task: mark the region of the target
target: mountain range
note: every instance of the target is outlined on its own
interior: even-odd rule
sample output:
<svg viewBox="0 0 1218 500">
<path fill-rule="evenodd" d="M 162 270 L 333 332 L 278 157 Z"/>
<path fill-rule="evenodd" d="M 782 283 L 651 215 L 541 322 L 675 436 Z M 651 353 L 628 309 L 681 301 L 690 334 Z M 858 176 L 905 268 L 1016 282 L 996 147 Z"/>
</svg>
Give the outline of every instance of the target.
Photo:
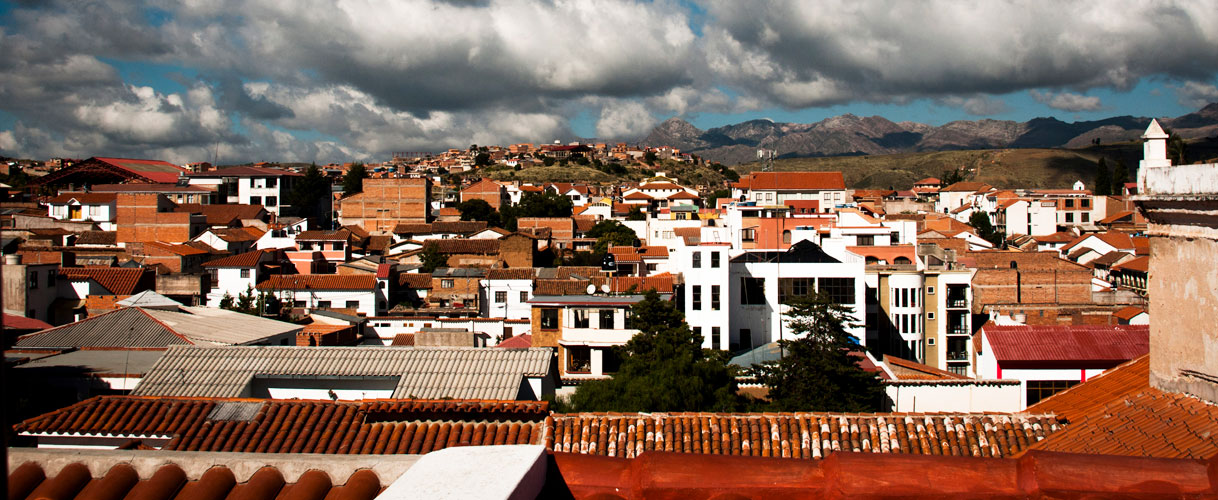
<svg viewBox="0 0 1218 500">
<path fill-rule="evenodd" d="M 755 161 L 758 149 L 773 149 L 782 158 L 871 155 L 934 151 L 1006 148 L 1076 148 L 1090 146 L 1097 138 L 1102 143 L 1129 141 L 1141 136 L 1152 118 L 1120 116 L 1094 121 L 1066 122 L 1053 118 L 1037 118 L 1024 122 L 1000 120 L 953 121 L 938 127 L 914 122 L 893 122 L 880 116 L 862 117 L 846 114 L 807 124 L 752 120 L 736 124 L 702 130 L 679 118 L 671 118 L 658 125 L 639 143 L 644 146 L 671 146 L 708 160 L 730 165 Z M 1211 103 L 1196 112 L 1173 118 L 1159 118 L 1160 124 L 1187 139 L 1218 135 L 1218 103 Z"/>
</svg>

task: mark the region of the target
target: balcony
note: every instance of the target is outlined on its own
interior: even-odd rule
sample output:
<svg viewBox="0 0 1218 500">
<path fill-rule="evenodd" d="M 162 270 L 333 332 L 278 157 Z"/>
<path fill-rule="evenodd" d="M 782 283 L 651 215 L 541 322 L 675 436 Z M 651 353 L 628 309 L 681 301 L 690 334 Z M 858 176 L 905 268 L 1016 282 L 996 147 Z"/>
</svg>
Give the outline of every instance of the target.
<svg viewBox="0 0 1218 500">
<path fill-rule="evenodd" d="M 968 355 L 967 351 L 949 351 L 946 355 L 946 359 L 950 362 L 968 362 Z"/>
<path fill-rule="evenodd" d="M 968 308 L 968 302 L 967 298 L 948 297 L 946 301 L 946 307 L 951 308 Z"/>
<path fill-rule="evenodd" d="M 970 329 L 966 326 L 949 326 L 946 331 L 947 335 L 971 335 Z"/>
</svg>

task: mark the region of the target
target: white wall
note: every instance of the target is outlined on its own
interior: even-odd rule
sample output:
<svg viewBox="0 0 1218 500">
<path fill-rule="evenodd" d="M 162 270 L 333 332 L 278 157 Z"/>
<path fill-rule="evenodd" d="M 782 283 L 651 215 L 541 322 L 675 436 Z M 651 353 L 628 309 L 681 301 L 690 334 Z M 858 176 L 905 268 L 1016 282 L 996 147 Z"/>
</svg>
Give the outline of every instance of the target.
<svg viewBox="0 0 1218 500">
<path fill-rule="evenodd" d="M 290 307 L 319 308 L 318 303 L 325 301 L 330 301 L 330 308 L 345 308 L 348 301 L 356 301 L 356 312 L 369 316 L 376 316 L 377 291 L 373 290 L 317 290 L 299 290 L 294 292 L 286 290 L 275 290 L 276 295 L 283 301 L 285 306 Z M 295 304 L 304 302 L 300 307 Z"/>
<path fill-rule="evenodd" d="M 846 330 L 858 339 L 860 344 L 866 345 L 865 330 L 861 324 L 864 320 L 865 304 L 864 263 L 860 257 L 855 262 L 831 263 L 748 263 L 732 264 L 730 268 L 730 338 L 732 343 L 740 342 L 740 329 L 751 329 L 752 347 L 779 340 L 793 338 L 786 320 L 781 314 L 786 308 L 778 304 L 778 278 L 811 278 L 832 277 L 855 278 L 855 303 L 851 304 L 858 327 Z M 765 278 L 765 305 L 744 305 L 740 304 L 742 288 L 740 284 L 743 277 Z"/>
<path fill-rule="evenodd" d="M 684 276 L 684 303 L 680 304 L 690 328 L 700 332 L 704 340 L 702 348 L 728 350 L 730 346 L 731 283 L 730 278 L 730 247 L 726 245 L 708 245 L 706 246 L 680 246 L 670 253 L 670 267 Z M 720 289 L 720 306 L 718 310 L 712 308 L 712 295 L 715 285 Z M 695 286 L 700 287 L 701 295 L 701 309 L 693 310 Z M 720 265 L 717 269 L 712 267 L 712 253 L 719 253 Z M 694 253 L 700 254 L 700 268 L 691 267 Z M 718 338 L 713 335 L 716 326 L 720 329 Z"/>
<path fill-rule="evenodd" d="M 248 272 L 248 276 L 244 278 L 241 277 L 242 268 L 230 267 L 232 268 L 217 268 L 217 282 L 212 284 L 212 288 L 207 295 L 206 306 L 211 307 L 218 307 L 221 301 L 226 293 L 235 300 L 240 294 L 245 293 L 252 288 L 255 295 L 259 292 L 256 288 L 258 280 L 257 268 L 243 268 Z"/>
<path fill-rule="evenodd" d="M 397 334 L 416 334 L 425 328 L 462 328 L 477 333 L 482 333 L 488 336 L 488 345 L 495 345 L 498 338 L 504 335 L 507 329 L 511 329 L 512 337 L 531 332 L 531 323 L 527 320 L 506 320 L 499 318 L 439 318 L 384 316 L 369 317 L 365 325 L 365 331 L 376 335 L 386 345 L 390 345 Z"/>
<path fill-rule="evenodd" d="M 892 412 L 957 412 L 961 413 L 990 412 L 1009 413 L 1025 410 L 1023 385 L 1019 383 L 1007 383 L 991 380 L 959 380 L 955 381 L 884 381 L 885 393 L 893 403 Z"/>
<path fill-rule="evenodd" d="M 481 316 L 488 318 L 529 319 L 531 314 L 531 306 L 526 302 L 533 296 L 533 280 L 490 280 L 482 279 L 479 287 L 484 291 L 484 295 L 481 299 Z M 506 292 L 506 303 L 495 302 L 496 292 Z M 525 292 L 525 300 L 521 300 L 521 292 Z"/>
</svg>

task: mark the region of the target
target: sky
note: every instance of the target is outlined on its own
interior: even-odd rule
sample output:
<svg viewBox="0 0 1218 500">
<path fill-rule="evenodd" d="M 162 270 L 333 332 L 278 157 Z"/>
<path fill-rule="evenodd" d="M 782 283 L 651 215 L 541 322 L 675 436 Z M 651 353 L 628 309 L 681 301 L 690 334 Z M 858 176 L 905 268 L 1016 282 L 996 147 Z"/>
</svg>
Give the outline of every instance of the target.
<svg viewBox="0 0 1218 500">
<path fill-rule="evenodd" d="M 845 113 L 938 125 L 957 120 L 1022 120 L 1048 116 L 1071 122 L 1120 115 L 1167 117 L 1183 115 L 1218 99 L 1218 0 L 939 1 L 541 0 L 291 0 L 0 0 L 0 155 L 25 158 L 113 156 L 192 162 L 302 161 L 319 163 L 386 160 L 395 152 L 432 152 L 454 147 L 592 138 L 635 142 L 664 120 L 676 116 L 704 129 L 755 119 L 809 123 Z"/>
</svg>

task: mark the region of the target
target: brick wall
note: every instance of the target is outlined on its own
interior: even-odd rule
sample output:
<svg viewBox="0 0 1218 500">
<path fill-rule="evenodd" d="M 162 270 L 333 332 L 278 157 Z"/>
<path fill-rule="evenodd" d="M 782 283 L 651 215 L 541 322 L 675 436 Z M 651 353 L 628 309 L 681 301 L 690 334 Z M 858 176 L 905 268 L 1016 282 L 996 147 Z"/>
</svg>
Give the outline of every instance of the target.
<svg viewBox="0 0 1218 500">
<path fill-rule="evenodd" d="M 522 235 L 511 235 L 500 239 L 500 259 L 510 268 L 535 267 L 536 249 L 537 245 L 536 240 Z"/>
<path fill-rule="evenodd" d="M 389 179 L 364 179 L 363 192 L 339 201 L 340 220 L 343 225 L 358 225 L 370 232 L 391 232 L 396 224 L 427 222 L 430 214 L 431 183 L 429 179 L 399 178 Z"/>
<path fill-rule="evenodd" d="M 194 235 L 194 229 L 201 229 L 192 226 L 192 213 L 172 212 L 175 205 L 161 194 L 142 194 L 120 193 L 117 196 L 115 222 L 117 227 L 116 239 L 118 243 L 157 241 L 172 243 L 183 243 L 190 240 Z"/>
<path fill-rule="evenodd" d="M 540 228 L 542 227 L 551 229 L 551 237 L 552 241 L 564 247 L 569 247 L 574 237 L 575 227 L 575 223 L 574 219 L 569 217 L 559 218 L 526 217 L 518 219 L 518 228 L 523 230 L 527 228 Z"/>
</svg>

